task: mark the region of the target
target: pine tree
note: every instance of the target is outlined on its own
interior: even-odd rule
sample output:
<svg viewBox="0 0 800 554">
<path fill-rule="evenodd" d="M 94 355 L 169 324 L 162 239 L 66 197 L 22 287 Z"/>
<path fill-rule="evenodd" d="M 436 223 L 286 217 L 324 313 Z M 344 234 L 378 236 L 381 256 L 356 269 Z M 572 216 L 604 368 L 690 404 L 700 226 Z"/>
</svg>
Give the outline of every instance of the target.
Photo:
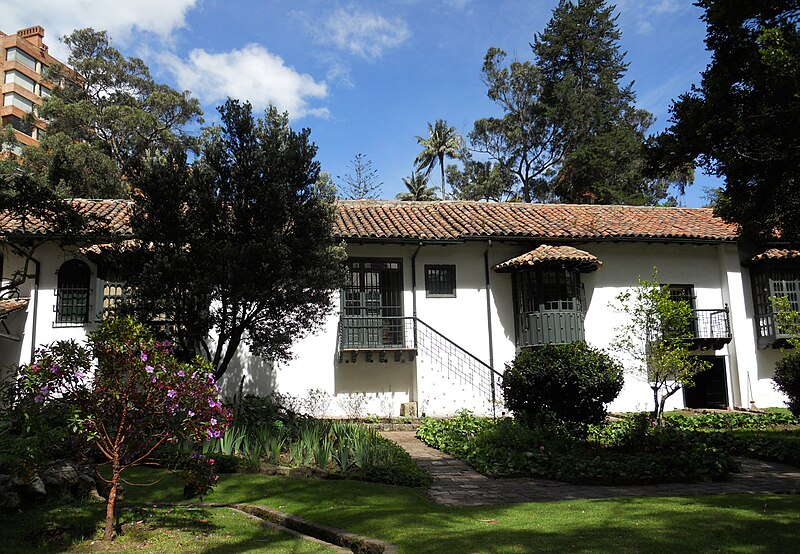
<svg viewBox="0 0 800 554">
<path fill-rule="evenodd" d="M 378 173 L 373 167 L 371 160 L 367 159 L 364 154 L 359 153 L 348 163 L 352 171 L 342 176 L 336 176 L 344 184 L 341 197 L 350 200 L 359 200 L 376 199 L 380 197 L 381 193 L 382 182 L 378 180 Z"/>
<path fill-rule="evenodd" d="M 650 180 L 643 175 L 645 134 L 653 119 L 651 114 L 634 106 L 635 98 L 631 83 L 622 84 L 628 65 L 619 44 L 621 34 L 617 25 L 613 7 L 607 6 L 603 0 L 561 0 L 545 30 L 534 37 L 533 48 L 536 64 L 542 75 L 542 102 L 546 105 L 559 130 L 557 139 L 562 160 L 549 185 L 557 197 L 566 202 L 652 204 L 664 197 L 668 183 L 664 180 Z"/>
</svg>

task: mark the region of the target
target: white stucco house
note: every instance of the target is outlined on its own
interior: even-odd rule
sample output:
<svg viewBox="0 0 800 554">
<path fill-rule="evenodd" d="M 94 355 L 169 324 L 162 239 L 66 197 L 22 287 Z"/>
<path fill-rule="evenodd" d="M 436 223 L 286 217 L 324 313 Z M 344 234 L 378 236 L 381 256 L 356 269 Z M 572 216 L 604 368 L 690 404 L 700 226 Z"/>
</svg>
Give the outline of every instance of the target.
<svg viewBox="0 0 800 554">
<path fill-rule="evenodd" d="M 430 415 L 448 415 L 465 408 L 484 414 L 503 411 L 499 381 L 505 366 L 520 350 L 551 342 L 582 340 L 593 346 L 607 349 L 626 317 L 614 307 L 617 296 L 657 269 L 659 281 L 668 285 L 675 296 L 689 300 L 696 313 L 694 351 L 711 362 L 711 368 L 697 378 L 695 386 L 671 397 L 668 407 L 780 407 L 785 399 L 774 390 L 771 378 L 785 338 L 775 329 L 769 295 L 784 294 L 800 310 L 800 250 L 777 249 L 749 252 L 737 241 L 736 228 L 714 217 L 709 209 L 467 202 L 340 201 L 335 232 L 346 244 L 349 279 L 321 331 L 298 339 L 290 363 L 272 363 L 241 352 L 222 381 L 223 391 L 232 395 L 244 377 L 244 389 L 260 394 L 278 392 L 304 398 L 312 390 L 325 397 L 327 415 L 345 415 L 354 398 L 365 400 L 364 414 L 399 415 L 402 405 Z M 54 241 L 39 246 L 26 280 L 0 303 L 0 366 L 8 371 L 30 359 L 34 346 L 60 339 L 83 337 L 122 292 L 121 284 L 104 279 L 103 271 L 82 254 L 81 245 L 63 246 Z M 652 409 L 652 393 L 646 382 L 631 372 L 619 397 L 609 408 L 614 411 Z M 77 200 L 82 211 L 102 216 L 110 233 L 126 233 L 128 202 Z M 19 222 L 0 217 L 0 231 L 9 241 L 46 240 L 45 226 L 20 227 Z M 7 245 L 2 252 L 2 276 L 8 280 L 22 261 Z"/>
</svg>

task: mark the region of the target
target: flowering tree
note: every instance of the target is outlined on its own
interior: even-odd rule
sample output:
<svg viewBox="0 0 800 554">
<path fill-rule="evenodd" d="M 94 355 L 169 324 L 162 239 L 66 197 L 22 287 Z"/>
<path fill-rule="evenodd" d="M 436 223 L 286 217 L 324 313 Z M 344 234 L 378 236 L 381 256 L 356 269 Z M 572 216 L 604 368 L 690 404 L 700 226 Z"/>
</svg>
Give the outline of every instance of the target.
<svg viewBox="0 0 800 554">
<path fill-rule="evenodd" d="M 198 360 L 191 364 L 178 362 L 172 354 L 169 344 L 156 341 L 146 327 L 129 317 L 105 322 L 91 334 L 86 346 L 70 341 L 60 341 L 37 351 L 34 362 L 20 369 L 21 405 L 28 408 L 42 407 L 51 398 L 64 398 L 72 407 L 72 428 L 84 436 L 87 444 L 96 448 L 111 464 L 110 488 L 106 512 L 105 541 L 113 538 L 114 508 L 122 472 L 128 468 L 150 462 L 154 451 L 164 443 L 181 441 L 198 446 L 202 441 L 221 436 L 231 416 L 218 399 L 218 391 L 208 363 Z M 208 491 L 216 479 L 212 462 L 195 454 L 190 458 L 188 465 L 192 488 L 200 494 Z M 209 467 L 198 468 L 199 463 Z"/>
</svg>

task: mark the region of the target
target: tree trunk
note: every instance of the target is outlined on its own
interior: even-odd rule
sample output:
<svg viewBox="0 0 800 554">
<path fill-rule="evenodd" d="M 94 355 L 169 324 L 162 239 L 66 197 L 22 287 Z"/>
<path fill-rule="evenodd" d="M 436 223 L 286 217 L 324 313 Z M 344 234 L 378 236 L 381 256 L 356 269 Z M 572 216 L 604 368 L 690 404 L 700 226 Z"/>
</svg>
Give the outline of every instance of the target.
<svg viewBox="0 0 800 554">
<path fill-rule="evenodd" d="M 105 529 L 104 534 L 104 541 L 110 541 L 114 538 L 115 507 L 117 490 L 120 480 L 121 470 L 120 472 L 118 460 L 114 459 L 113 466 L 111 484 L 107 503 Z"/>
<path fill-rule="evenodd" d="M 446 200 L 446 195 L 445 174 L 445 169 L 443 164 L 444 162 L 444 158 L 442 155 L 440 158 L 440 165 L 442 181 L 442 201 Z"/>
</svg>

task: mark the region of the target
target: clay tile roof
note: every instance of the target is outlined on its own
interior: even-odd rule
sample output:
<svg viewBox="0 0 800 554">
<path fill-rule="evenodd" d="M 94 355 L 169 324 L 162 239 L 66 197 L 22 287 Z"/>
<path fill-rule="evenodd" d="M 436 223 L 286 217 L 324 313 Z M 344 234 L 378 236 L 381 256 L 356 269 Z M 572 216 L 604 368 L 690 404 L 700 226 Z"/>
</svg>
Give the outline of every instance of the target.
<svg viewBox="0 0 800 554">
<path fill-rule="evenodd" d="M 345 240 L 460 240 L 494 238 L 521 238 L 547 240 L 597 240 L 606 239 L 679 240 L 712 242 L 736 241 L 737 228 L 713 216 L 711 209 L 583 205 L 502 203 L 452 201 L 438 202 L 366 201 L 340 201 L 333 235 Z M 130 219 L 132 202 L 124 200 L 97 200 L 73 199 L 73 203 L 80 213 L 96 221 L 96 232 L 107 235 L 131 235 Z M 53 232 L 47 223 L 32 217 L 21 220 L 0 212 L 0 234 L 43 235 Z"/>
<path fill-rule="evenodd" d="M 590 272 L 596 270 L 603 264 L 597 257 L 589 253 L 570 246 L 556 246 L 544 244 L 529 252 L 495 265 L 493 269 L 498 272 L 506 272 L 531 267 L 551 265 L 562 265 L 576 268 L 582 272 Z"/>
<path fill-rule="evenodd" d="M 0 317 L 3 317 L 13 312 L 18 310 L 23 309 L 28 306 L 28 299 L 0 299 Z"/>
<path fill-rule="evenodd" d="M 736 240 L 737 228 L 713 216 L 711 209 L 584 205 L 501 203 L 451 201 L 437 202 L 367 201 L 341 201 L 338 205 L 338 216 L 334 233 L 344 239 L 415 240 L 457 240 L 498 237 L 575 240 L 622 239 L 728 241 Z"/>
<path fill-rule="evenodd" d="M 127 235 L 131 234 L 130 219 L 132 202 L 124 200 L 104 200 L 72 199 L 70 201 L 78 213 L 86 217 L 91 228 L 104 234 L 116 234 Z M 53 232 L 52 226 L 46 221 L 34 216 L 30 216 L 23 219 L 14 217 L 8 213 L 0 213 L 0 234 L 13 235 L 45 235 Z"/>
<path fill-rule="evenodd" d="M 800 262 L 800 250 L 782 249 L 773 248 L 759 254 L 748 260 L 748 264 L 773 261 L 789 261 Z"/>
</svg>

